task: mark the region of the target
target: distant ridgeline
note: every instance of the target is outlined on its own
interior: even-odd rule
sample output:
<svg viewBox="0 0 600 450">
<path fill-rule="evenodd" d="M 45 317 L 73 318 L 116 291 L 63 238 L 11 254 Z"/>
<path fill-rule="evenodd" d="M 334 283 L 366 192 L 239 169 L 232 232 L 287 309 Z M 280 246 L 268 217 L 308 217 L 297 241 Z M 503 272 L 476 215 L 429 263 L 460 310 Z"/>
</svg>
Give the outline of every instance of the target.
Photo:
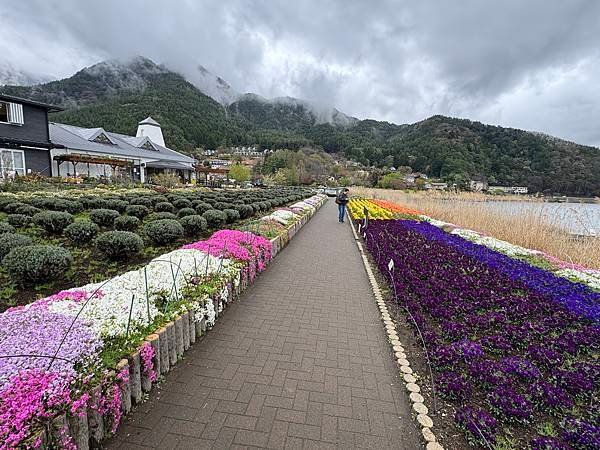
<svg viewBox="0 0 600 450">
<path fill-rule="evenodd" d="M 319 145 L 327 152 L 340 152 L 364 164 L 395 166 L 409 166 L 414 170 L 461 185 L 473 178 L 486 178 L 490 184 L 529 186 L 529 192 L 545 191 L 581 196 L 600 195 L 600 149 L 576 144 L 537 133 L 486 125 L 468 120 L 436 116 L 414 124 L 397 125 L 373 120 L 358 120 L 333 109 L 322 113 L 305 101 L 289 98 L 269 100 L 252 94 L 238 95 L 232 103 L 221 104 L 206 95 L 180 75 L 140 57 L 126 63 L 104 62 L 78 72 L 70 78 L 34 86 L 6 86 L 0 89 L 4 93 L 50 103 L 65 107 L 65 111 L 51 115 L 50 120 L 86 127 L 100 127 L 120 133 L 134 133 L 140 117 L 152 116 L 161 123 L 166 140 L 170 147 L 188 153 L 197 147 L 214 148 L 220 145 L 237 145 L 258 144 L 266 148 L 286 148 L 295 149 L 308 145 Z"/>
</svg>

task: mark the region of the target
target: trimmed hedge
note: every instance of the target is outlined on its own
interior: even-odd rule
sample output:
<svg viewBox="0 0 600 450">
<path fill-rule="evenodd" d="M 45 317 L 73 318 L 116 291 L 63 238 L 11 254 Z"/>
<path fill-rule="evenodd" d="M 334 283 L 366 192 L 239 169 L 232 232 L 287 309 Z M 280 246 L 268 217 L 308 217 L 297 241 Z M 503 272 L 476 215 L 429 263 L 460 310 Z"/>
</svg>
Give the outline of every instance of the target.
<svg viewBox="0 0 600 450">
<path fill-rule="evenodd" d="M 84 244 L 90 242 L 97 234 L 99 230 L 98 225 L 93 222 L 86 220 L 73 223 L 65 228 L 64 235 L 70 240 L 75 243 L 80 244 Z"/>
<path fill-rule="evenodd" d="M 195 204 L 194 208 L 198 214 L 202 214 L 205 213 L 205 212 L 213 209 L 211 205 L 205 202 L 200 202 L 196 204 Z"/>
<path fill-rule="evenodd" d="M 32 245 L 32 239 L 26 235 L 13 233 L 5 233 L 0 235 L 0 259 L 4 258 L 12 249 L 19 247 Z"/>
<path fill-rule="evenodd" d="M 111 260 L 117 260 L 126 259 L 140 252 L 143 247 L 143 240 L 138 234 L 128 231 L 109 231 L 100 234 L 94 241 L 95 247 Z"/>
<path fill-rule="evenodd" d="M 147 206 L 141 205 L 130 205 L 125 209 L 125 213 L 130 216 L 133 216 L 142 219 L 147 216 L 150 212 L 150 210 Z"/>
<path fill-rule="evenodd" d="M 227 220 L 227 216 L 224 212 L 216 210 L 209 210 L 204 213 L 203 216 L 207 222 L 208 226 L 211 228 L 218 228 L 224 225 Z"/>
<path fill-rule="evenodd" d="M 119 216 L 114 221 L 114 225 L 115 229 L 125 231 L 131 231 L 136 229 L 141 223 L 140 219 L 134 216 Z"/>
<path fill-rule="evenodd" d="M 63 274 L 70 266 L 73 259 L 69 251 L 61 247 L 49 245 L 30 245 L 12 249 L 3 259 L 2 261 L 5 268 L 13 278 L 25 284 L 32 284 L 49 281 Z"/>
<path fill-rule="evenodd" d="M 99 209 L 94 209 L 90 211 L 90 219 L 95 223 L 101 226 L 109 227 L 113 225 L 115 219 L 121 215 L 118 211 L 111 209 L 101 208 Z"/>
<path fill-rule="evenodd" d="M 163 219 L 150 222 L 145 224 L 143 230 L 146 237 L 155 245 L 164 245 L 175 241 L 184 235 L 184 228 L 177 220 L 167 219 Z"/>
<path fill-rule="evenodd" d="M 44 211 L 34 215 L 33 220 L 35 224 L 43 228 L 46 232 L 54 234 L 60 234 L 69 224 L 73 223 L 74 219 L 70 213 L 61 211 Z"/>
<path fill-rule="evenodd" d="M 175 212 L 175 208 L 171 203 L 167 202 L 162 202 L 155 204 L 154 209 L 157 212 L 168 212 L 173 213 Z"/>
<path fill-rule="evenodd" d="M 178 217 L 180 218 L 191 215 L 195 215 L 197 214 L 195 210 L 192 208 L 182 208 L 182 209 L 178 211 L 177 216 Z"/>
<path fill-rule="evenodd" d="M 15 232 L 15 228 L 10 223 L 4 222 L 0 222 L 0 234 L 7 233 L 13 233 Z"/>
<path fill-rule="evenodd" d="M 20 214 L 12 214 L 7 217 L 8 223 L 17 228 L 24 227 L 28 225 L 32 222 L 32 218 L 28 215 Z"/>
<path fill-rule="evenodd" d="M 159 220 L 169 219 L 174 220 L 178 218 L 175 214 L 167 212 L 158 212 L 156 213 L 152 213 L 147 216 L 146 219 L 147 222 Z"/>
<path fill-rule="evenodd" d="M 198 235 L 207 230 L 208 226 L 206 219 L 200 215 L 188 215 L 183 217 L 179 220 L 182 225 L 184 229 L 186 234 L 190 236 L 194 236 Z"/>
<path fill-rule="evenodd" d="M 24 205 L 15 209 L 14 213 L 23 215 L 32 216 L 40 212 L 42 212 L 42 210 L 33 206 L 29 205 Z"/>
<path fill-rule="evenodd" d="M 227 219 L 227 223 L 232 223 L 240 219 L 240 215 L 238 211 L 234 209 L 226 209 L 223 211 L 225 214 Z"/>
</svg>

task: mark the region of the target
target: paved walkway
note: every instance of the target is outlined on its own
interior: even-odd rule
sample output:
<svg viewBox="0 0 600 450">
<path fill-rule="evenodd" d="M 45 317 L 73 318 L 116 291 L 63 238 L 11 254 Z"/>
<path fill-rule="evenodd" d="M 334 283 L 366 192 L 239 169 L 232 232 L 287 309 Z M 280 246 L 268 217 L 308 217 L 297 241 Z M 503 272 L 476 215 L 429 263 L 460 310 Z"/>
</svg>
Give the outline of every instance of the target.
<svg viewBox="0 0 600 450">
<path fill-rule="evenodd" d="M 143 448 L 246 448 L 250 447 L 287 448 L 334 448 L 345 447 L 415 449 L 420 447 L 417 429 L 410 415 L 410 406 L 389 349 L 376 305 L 349 224 L 338 224 L 336 206 L 331 199 L 276 258 L 274 262 L 238 300 L 228 308 L 213 330 L 187 352 L 184 359 L 168 374 L 161 388 L 152 392 L 149 399 L 126 419 L 115 438 L 107 443 L 108 448 L 132 449 Z"/>
</svg>

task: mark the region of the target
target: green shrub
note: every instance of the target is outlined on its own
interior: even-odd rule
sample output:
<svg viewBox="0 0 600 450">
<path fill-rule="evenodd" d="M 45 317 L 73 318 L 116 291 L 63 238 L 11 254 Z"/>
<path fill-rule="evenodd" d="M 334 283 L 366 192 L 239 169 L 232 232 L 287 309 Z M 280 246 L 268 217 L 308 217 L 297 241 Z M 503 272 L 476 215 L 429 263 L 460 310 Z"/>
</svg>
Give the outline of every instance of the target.
<svg viewBox="0 0 600 450">
<path fill-rule="evenodd" d="M 98 234 L 99 228 L 97 224 L 88 220 L 81 221 L 75 222 L 66 227 L 64 231 L 64 235 L 70 240 L 75 243 L 79 244 L 83 244 L 88 243 Z"/>
<path fill-rule="evenodd" d="M 74 219 L 70 213 L 62 211 L 44 211 L 34 215 L 33 218 L 34 223 L 43 228 L 47 233 L 60 234 L 69 224 L 73 223 Z"/>
<path fill-rule="evenodd" d="M 144 206 L 148 208 L 152 207 L 154 203 L 152 198 L 148 197 L 139 197 L 130 200 L 130 205 L 137 205 Z"/>
<path fill-rule="evenodd" d="M 158 245 L 164 245 L 175 241 L 183 236 L 184 230 L 181 224 L 177 220 L 167 219 L 160 220 L 156 220 L 145 224 L 143 229 L 144 233 L 153 244 Z"/>
<path fill-rule="evenodd" d="M 153 205 L 164 202 L 169 202 L 168 198 L 166 196 L 162 195 L 154 195 L 152 198 Z"/>
<path fill-rule="evenodd" d="M 28 215 L 20 214 L 12 214 L 7 217 L 8 223 L 18 228 L 27 226 L 32 221 L 32 217 Z"/>
<path fill-rule="evenodd" d="M 233 205 L 227 202 L 220 201 L 213 203 L 213 208 L 219 210 L 223 211 L 232 207 Z"/>
<path fill-rule="evenodd" d="M 167 212 L 174 213 L 175 209 L 175 208 L 171 203 L 167 202 L 159 202 L 161 203 L 157 203 L 154 207 L 155 212 Z"/>
<path fill-rule="evenodd" d="M 0 210 L 3 211 L 6 205 L 16 202 L 16 200 L 12 197 L 0 196 Z"/>
<path fill-rule="evenodd" d="M 203 216 L 206 220 L 209 227 L 212 228 L 218 228 L 222 226 L 226 223 L 227 217 L 225 213 L 221 211 L 215 210 L 209 210 L 204 213 Z"/>
<path fill-rule="evenodd" d="M 190 208 L 192 207 L 192 203 L 190 200 L 181 198 L 182 199 L 177 199 L 173 201 L 172 202 L 172 203 L 174 207 L 179 209 L 186 208 Z"/>
<path fill-rule="evenodd" d="M 5 268 L 13 278 L 27 284 L 33 284 L 52 280 L 61 275 L 68 269 L 72 262 L 72 257 L 68 250 L 61 247 L 49 245 L 32 245 L 14 248 L 4 257 L 2 261 Z"/>
<path fill-rule="evenodd" d="M 224 212 L 227 218 L 227 223 L 232 223 L 240 219 L 240 215 L 238 211 L 234 209 L 226 209 L 222 212 Z"/>
<path fill-rule="evenodd" d="M 205 213 L 205 212 L 213 209 L 211 205 L 207 203 L 203 202 L 200 202 L 195 205 L 195 209 L 198 214 L 202 214 Z"/>
<path fill-rule="evenodd" d="M 10 224 L 6 222 L 0 222 L 0 235 L 4 233 L 14 233 L 15 231 L 15 227 Z"/>
<path fill-rule="evenodd" d="M 254 212 L 253 208 L 249 205 L 241 204 L 239 205 L 235 205 L 235 210 L 239 213 L 240 217 L 240 218 L 244 219 L 250 217 Z"/>
<path fill-rule="evenodd" d="M 125 212 L 126 209 L 129 205 L 129 203 L 123 200 L 113 199 L 111 199 L 106 201 L 106 208 L 115 210 L 121 213 Z"/>
<path fill-rule="evenodd" d="M 178 211 L 177 216 L 180 218 L 191 215 L 195 215 L 197 214 L 195 210 L 192 208 L 182 208 L 182 209 Z"/>
<path fill-rule="evenodd" d="M 168 219 L 175 220 L 178 218 L 175 214 L 167 212 L 155 212 L 157 213 L 152 213 L 147 216 L 146 219 L 147 222 Z"/>
<path fill-rule="evenodd" d="M 140 219 L 134 216 L 119 216 L 114 221 L 114 226 L 116 230 L 130 231 L 135 230 L 141 223 Z"/>
<path fill-rule="evenodd" d="M 15 209 L 14 213 L 28 216 L 32 216 L 42 211 L 40 209 L 30 205 L 23 205 Z"/>
<path fill-rule="evenodd" d="M 109 231 L 100 234 L 94 241 L 95 247 L 107 257 L 114 260 L 126 259 L 140 252 L 143 247 L 143 240 L 138 234 L 128 231 Z"/>
<path fill-rule="evenodd" d="M 7 255 L 13 248 L 31 245 L 32 243 L 31 238 L 25 235 L 13 233 L 5 233 L 0 235 L 0 259 Z"/>
<path fill-rule="evenodd" d="M 65 211 L 74 214 L 80 212 L 84 209 L 83 203 L 78 201 L 74 201 L 58 198 L 37 197 L 31 200 L 31 204 L 36 207 L 43 209 L 51 210 L 56 211 Z"/>
<path fill-rule="evenodd" d="M 126 206 L 125 213 L 130 216 L 134 216 L 140 219 L 142 219 L 149 214 L 150 211 L 148 207 L 143 205 L 139 205 L 135 204 L 135 205 Z"/>
<path fill-rule="evenodd" d="M 5 205 L 3 208 L 4 212 L 11 214 L 16 213 L 19 208 L 23 207 L 28 205 L 24 203 L 16 201 L 15 201 Z"/>
<path fill-rule="evenodd" d="M 195 236 L 200 234 L 205 231 L 208 227 L 206 219 L 200 215 L 189 215 L 182 217 L 179 221 L 182 225 L 184 229 L 186 234 L 190 236 Z"/>
<path fill-rule="evenodd" d="M 121 215 L 117 210 L 109 209 L 102 208 L 100 209 L 94 209 L 90 211 L 90 219 L 94 222 L 99 225 L 108 227 L 113 225 L 115 219 Z"/>
</svg>

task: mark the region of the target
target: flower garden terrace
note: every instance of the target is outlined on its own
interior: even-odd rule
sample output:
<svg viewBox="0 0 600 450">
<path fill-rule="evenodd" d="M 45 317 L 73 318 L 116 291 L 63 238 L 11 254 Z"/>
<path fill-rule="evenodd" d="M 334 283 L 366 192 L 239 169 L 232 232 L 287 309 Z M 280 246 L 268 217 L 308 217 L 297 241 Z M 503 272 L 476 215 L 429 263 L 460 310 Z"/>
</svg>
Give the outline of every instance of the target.
<svg viewBox="0 0 600 450">
<path fill-rule="evenodd" d="M 425 353 L 431 366 L 432 376 L 425 370 L 421 375 L 435 390 L 443 403 L 442 409 L 453 413 L 437 419 L 461 430 L 464 440 L 485 448 L 598 448 L 600 444 L 598 399 L 600 374 L 598 355 L 600 340 L 600 272 L 560 261 L 541 252 L 524 248 L 424 216 L 417 211 L 380 201 L 355 199 L 350 202 L 349 209 L 372 259 L 390 287 L 390 296 L 414 332 L 415 342 L 424 343 Z"/>
<path fill-rule="evenodd" d="M 38 298 L 75 286 L 103 280 L 148 262 L 157 256 L 209 235 L 213 231 L 226 227 L 277 231 L 277 221 L 269 221 L 270 226 L 256 219 L 274 209 L 284 207 L 310 195 L 309 190 L 283 187 L 267 189 L 231 190 L 182 189 L 161 193 L 145 188 L 123 189 L 88 189 L 53 192 L 41 191 L 0 194 L 0 311 L 17 304 L 26 304 Z"/>
<path fill-rule="evenodd" d="M 304 198 L 243 225 L 244 230 L 225 229 L 214 232 L 206 239 L 192 242 L 154 258 L 146 265 L 111 278 L 60 291 L 26 305 L 11 308 L 0 315 L 0 448 L 87 448 L 88 442 L 98 442 L 116 430 L 123 414 L 131 408 L 131 400 L 142 401 L 142 389 L 147 392 L 160 375 L 166 373 L 196 338 L 212 327 L 222 310 L 264 270 L 272 257 L 325 201 L 320 195 Z"/>
</svg>

